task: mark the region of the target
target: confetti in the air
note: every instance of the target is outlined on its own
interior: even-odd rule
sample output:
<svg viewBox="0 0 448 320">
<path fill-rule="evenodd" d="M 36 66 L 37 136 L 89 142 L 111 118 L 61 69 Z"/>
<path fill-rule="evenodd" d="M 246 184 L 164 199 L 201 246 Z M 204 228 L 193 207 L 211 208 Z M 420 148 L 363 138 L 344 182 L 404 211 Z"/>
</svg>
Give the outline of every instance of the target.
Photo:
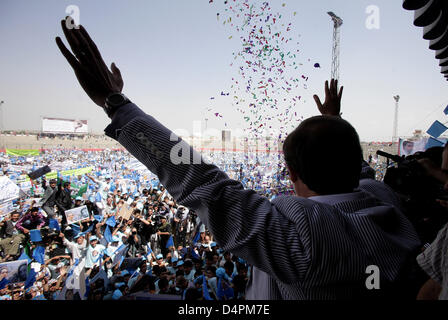
<svg viewBox="0 0 448 320">
<path fill-rule="evenodd" d="M 217 15 L 218 19 L 223 25 L 232 28 L 227 39 L 235 39 L 237 34 L 241 43 L 240 51 L 233 53 L 233 60 L 230 66 L 235 72 L 229 94 L 225 89 L 220 96 L 233 98 L 233 106 L 242 114 L 247 132 L 254 137 L 259 137 L 266 128 L 280 127 L 280 137 L 285 137 L 303 118 L 298 114 L 299 106 L 303 101 L 303 90 L 307 89 L 309 76 L 304 73 L 299 42 L 294 38 L 300 34 L 294 29 L 292 22 L 286 19 L 296 17 L 297 12 L 288 12 L 286 3 L 281 3 L 281 12 L 274 10 L 270 3 L 251 0 L 224 1 L 224 7 L 213 1 L 208 2 L 222 9 Z M 212 110 L 216 117 L 223 118 L 219 110 Z M 320 68 L 320 63 L 315 63 L 314 68 Z M 312 68 L 311 59 L 307 59 Z"/>
</svg>

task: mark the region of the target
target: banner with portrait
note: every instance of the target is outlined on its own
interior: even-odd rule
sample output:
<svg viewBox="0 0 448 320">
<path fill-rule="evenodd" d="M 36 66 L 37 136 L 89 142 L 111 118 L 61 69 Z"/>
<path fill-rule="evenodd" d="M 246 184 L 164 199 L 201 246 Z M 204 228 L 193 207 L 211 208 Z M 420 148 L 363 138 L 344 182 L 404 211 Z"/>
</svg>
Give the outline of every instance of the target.
<svg viewBox="0 0 448 320">
<path fill-rule="evenodd" d="M 89 211 L 88 212 L 87 206 L 82 206 L 80 207 L 65 211 L 65 214 L 67 221 L 68 224 L 73 224 L 90 218 Z"/>
</svg>

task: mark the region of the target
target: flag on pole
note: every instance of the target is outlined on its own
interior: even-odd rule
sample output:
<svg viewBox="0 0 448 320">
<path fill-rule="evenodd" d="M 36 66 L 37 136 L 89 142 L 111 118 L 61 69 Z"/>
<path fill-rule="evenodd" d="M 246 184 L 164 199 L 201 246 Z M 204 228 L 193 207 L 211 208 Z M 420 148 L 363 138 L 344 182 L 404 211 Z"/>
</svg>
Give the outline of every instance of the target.
<svg viewBox="0 0 448 320">
<path fill-rule="evenodd" d="M 78 196 L 82 197 L 87 191 L 88 189 L 88 185 L 86 184 L 82 186 L 79 190 L 77 194 L 77 196 Z"/>
<path fill-rule="evenodd" d="M 55 229 L 56 231 L 60 231 L 61 229 L 59 224 L 57 220 L 55 219 L 49 219 L 49 228 L 51 229 Z"/>
<path fill-rule="evenodd" d="M 205 275 L 201 276 L 203 277 L 203 296 L 205 300 L 213 300 L 210 295 L 208 290 L 207 283 Z"/>
<path fill-rule="evenodd" d="M 174 247 L 174 243 L 173 238 L 171 235 L 166 245 L 166 248 Z"/>
<path fill-rule="evenodd" d="M 24 250 L 20 257 L 18 258 L 19 262 L 21 260 L 27 260 L 29 264 L 31 261 L 32 263 L 32 260 L 25 251 L 26 250 Z"/>
<path fill-rule="evenodd" d="M 116 222 L 115 216 L 113 216 L 109 218 L 106 223 L 107 225 L 113 228 L 115 227 L 117 223 Z"/>
<path fill-rule="evenodd" d="M 35 268 L 30 268 L 30 270 L 28 272 L 25 284 L 25 289 L 27 289 L 33 286 L 36 281 L 36 273 L 34 269 Z"/>
<path fill-rule="evenodd" d="M 112 236 L 112 235 L 109 225 L 107 225 L 105 230 L 104 235 L 105 240 L 109 243 L 113 241 Z"/>
<path fill-rule="evenodd" d="M 112 263 L 114 267 L 117 264 L 121 264 L 122 260 L 123 261 L 128 249 L 128 246 L 123 244 L 115 251 L 115 252 L 112 258 Z"/>
<path fill-rule="evenodd" d="M 45 247 L 39 246 L 38 246 L 34 249 L 33 254 L 33 259 L 41 264 L 45 264 Z"/>
</svg>

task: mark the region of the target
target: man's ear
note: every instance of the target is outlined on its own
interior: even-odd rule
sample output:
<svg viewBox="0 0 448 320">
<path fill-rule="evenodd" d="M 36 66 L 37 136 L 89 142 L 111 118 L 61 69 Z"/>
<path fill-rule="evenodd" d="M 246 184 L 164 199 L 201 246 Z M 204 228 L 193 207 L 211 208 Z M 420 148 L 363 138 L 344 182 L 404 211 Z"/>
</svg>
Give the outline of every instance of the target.
<svg viewBox="0 0 448 320">
<path fill-rule="evenodd" d="M 294 183 L 296 183 L 298 179 L 298 175 L 296 174 L 294 170 L 289 167 L 288 166 L 289 177 L 290 175 L 290 180 Z"/>
</svg>

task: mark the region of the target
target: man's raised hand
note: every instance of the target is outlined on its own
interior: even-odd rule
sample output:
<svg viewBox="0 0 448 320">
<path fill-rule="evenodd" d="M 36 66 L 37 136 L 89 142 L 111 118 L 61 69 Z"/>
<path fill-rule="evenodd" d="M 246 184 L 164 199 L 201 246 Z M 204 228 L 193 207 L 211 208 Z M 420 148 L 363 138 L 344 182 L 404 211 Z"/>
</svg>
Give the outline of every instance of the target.
<svg viewBox="0 0 448 320">
<path fill-rule="evenodd" d="M 69 63 L 73 68 L 79 82 L 82 87 L 91 99 L 100 107 L 104 107 L 106 99 L 111 93 L 121 93 L 123 88 L 124 84 L 120 71 L 113 62 L 110 71 L 106 65 L 96 45 L 82 25 L 79 29 L 67 29 L 66 20 L 62 20 L 61 23 L 64 34 L 74 54 L 67 49 L 60 37 L 56 37 L 56 42 L 60 50 Z"/>
<path fill-rule="evenodd" d="M 316 95 L 314 95 L 314 99 L 318 107 L 318 108 L 322 115 L 333 116 L 341 116 L 341 101 L 344 87 L 341 87 L 338 93 L 338 80 L 331 79 L 330 87 L 328 81 L 325 82 L 325 101 L 322 105 L 320 98 Z"/>
</svg>

